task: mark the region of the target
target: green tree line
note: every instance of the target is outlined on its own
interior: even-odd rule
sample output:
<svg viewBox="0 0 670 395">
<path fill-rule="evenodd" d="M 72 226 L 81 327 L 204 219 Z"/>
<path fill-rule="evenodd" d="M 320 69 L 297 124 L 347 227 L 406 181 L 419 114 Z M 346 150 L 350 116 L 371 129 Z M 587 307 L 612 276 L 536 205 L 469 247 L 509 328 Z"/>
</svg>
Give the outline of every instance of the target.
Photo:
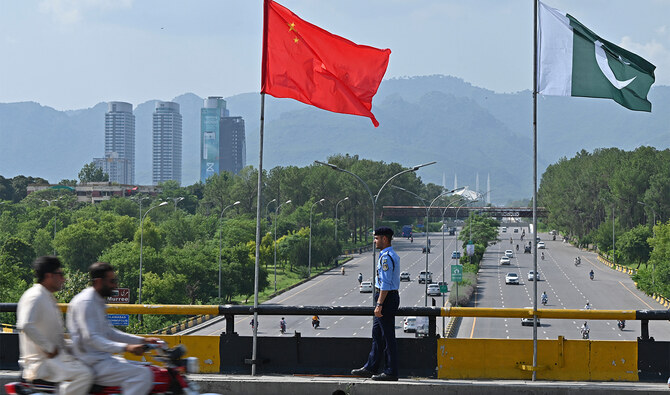
<svg viewBox="0 0 670 395">
<path fill-rule="evenodd" d="M 77 201 L 75 193 L 66 189 L 47 189 L 27 194 L 26 187 L 31 184 L 47 184 L 45 179 L 18 176 L 10 179 L 0 177 L 0 271 L 0 302 L 15 302 L 33 281 L 30 265 L 35 257 L 54 253 L 61 258 L 69 278 L 68 288 L 58 295 L 59 300 L 65 302 L 86 285 L 86 270 L 91 263 L 99 260 L 109 262 L 116 267 L 121 287 L 131 288 L 131 304 L 138 301 L 140 246 L 143 266 L 142 302 L 161 304 L 216 304 L 247 300 L 253 293 L 257 191 L 257 170 L 248 166 L 237 175 L 224 172 L 213 176 L 205 182 L 183 187 L 172 181 L 163 183 L 157 196 L 138 195 L 114 198 L 95 204 Z M 274 262 L 274 229 L 276 225 L 278 268 L 307 276 L 310 212 L 312 208 L 312 269 L 333 264 L 341 249 L 342 242 L 371 242 L 371 204 L 369 195 L 354 177 L 323 166 L 314 165 L 303 167 L 276 167 L 265 173 L 263 179 L 261 263 L 260 288 L 269 286 L 268 277 Z M 329 162 L 358 174 L 376 192 L 388 178 L 405 169 L 401 165 L 360 159 L 356 156 L 338 155 L 328 158 Z M 394 184 L 426 196 L 436 195 L 442 189 L 434 184 L 424 184 L 416 174 L 409 173 L 394 179 Z M 385 189 L 378 201 L 378 207 L 387 204 L 414 204 L 411 196 Z M 349 196 L 338 208 L 338 240 L 334 240 L 335 226 L 335 203 Z M 218 299 L 219 248 L 221 252 L 221 299 Z M 88 164 L 79 176 L 85 179 L 92 170 Z M 60 184 L 73 185 L 75 180 L 63 180 Z M 277 211 L 277 204 L 292 200 Z M 169 204 L 156 207 L 162 200 Z M 321 199 L 326 199 L 322 204 L 313 204 Z"/>
</svg>

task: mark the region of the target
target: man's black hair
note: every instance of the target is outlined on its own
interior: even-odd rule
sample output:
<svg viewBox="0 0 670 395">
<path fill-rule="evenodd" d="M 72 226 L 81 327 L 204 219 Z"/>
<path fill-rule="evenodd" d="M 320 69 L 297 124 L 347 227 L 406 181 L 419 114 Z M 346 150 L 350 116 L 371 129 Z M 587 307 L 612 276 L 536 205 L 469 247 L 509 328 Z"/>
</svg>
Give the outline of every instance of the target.
<svg viewBox="0 0 670 395">
<path fill-rule="evenodd" d="M 89 273 L 91 281 L 97 278 L 105 278 L 106 273 L 110 271 L 115 271 L 112 265 L 108 263 L 104 262 L 94 262 L 89 268 Z"/>
<path fill-rule="evenodd" d="M 44 280 L 47 273 L 53 273 L 61 267 L 61 263 L 59 259 L 55 256 L 40 256 L 33 261 L 33 266 L 37 280 L 40 284 Z"/>
</svg>

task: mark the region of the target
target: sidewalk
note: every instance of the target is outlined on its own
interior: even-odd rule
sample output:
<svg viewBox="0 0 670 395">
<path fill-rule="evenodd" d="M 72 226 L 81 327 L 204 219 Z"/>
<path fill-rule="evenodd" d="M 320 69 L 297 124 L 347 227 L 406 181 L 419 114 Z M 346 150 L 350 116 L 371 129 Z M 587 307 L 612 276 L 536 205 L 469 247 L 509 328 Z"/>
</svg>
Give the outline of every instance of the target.
<svg viewBox="0 0 670 395">
<path fill-rule="evenodd" d="M 471 380 L 447 380 L 412 378 L 401 379 L 397 382 L 376 382 L 369 379 L 346 377 L 284 376 L 257 376 L 198 374 L 190 376 L 192 380 L 198 382 L 202 392 L 209 392 L 221 394 L 332 394 L 370 395 L 389 394 L 474 394 L 481 395 L 526 394 L 604 394 L 665 394 L 669 391 L 666 383 L 591 382 L 573 382 L 498 380 L 475 381 Z M 0 385 L 16 380 L 19 372 L 15 371 L 0 371 Z"/>
</svg>

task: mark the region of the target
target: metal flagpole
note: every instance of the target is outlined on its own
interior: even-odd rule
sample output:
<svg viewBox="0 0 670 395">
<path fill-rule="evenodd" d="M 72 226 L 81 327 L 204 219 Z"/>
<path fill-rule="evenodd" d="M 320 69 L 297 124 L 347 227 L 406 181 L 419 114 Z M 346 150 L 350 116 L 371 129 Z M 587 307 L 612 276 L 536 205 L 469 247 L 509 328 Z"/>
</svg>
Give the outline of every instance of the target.
<svg viewBox="0 0 670 395">
<path fill-rule="evenodd" d="M 533 75 L 533 218 L 534 240 L 532 241 L 533 251 L 533 264 L 534 270 L 533 293 L 533 362 L 532 381 L 536 381 L 537 357 L 537 299 L 537 284 L 538 280 L 537 257 L 537 237 L 538 233 L 537 222 L 537 93 L 537 80 L 538 72 L 537 68 L 538 60 L 538 0 L 533 0 L 534 4 L 534 34 Z"/>
<path fill-rule="evenodd" d="M 264 138 L 264 114 L 265 94 L 261 93 L 260 131 L 259 142 L 259 158 L 258 173 L 257 196 L 256 246 L 255 253 L 255 267 L 254 290 L 254 311 L 253 318 L 254 322 L 253 329 L 252 352 L 252 377 L 256 374 L 257 341 L 258 321 L 258 314 L 256 310 L 258 306 L 259 276 L 259 264 L 261 237 L 261 209 L 262 187 L 263 140 Z"/>
</svg>

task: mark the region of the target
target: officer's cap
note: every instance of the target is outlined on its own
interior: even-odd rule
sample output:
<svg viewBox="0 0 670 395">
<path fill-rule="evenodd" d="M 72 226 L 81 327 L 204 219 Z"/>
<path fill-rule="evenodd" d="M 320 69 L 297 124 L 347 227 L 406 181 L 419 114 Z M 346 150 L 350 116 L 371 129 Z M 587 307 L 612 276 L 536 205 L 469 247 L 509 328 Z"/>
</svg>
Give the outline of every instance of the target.
<svg viewBox="0 0 670 395">
<path fill-rule="evenodd" d="M 388 227 L 379 227 L 374 231 L 374 235 L 385 236 L 392 237 L 394 233 L 392 229 Z"/>
</svg>

